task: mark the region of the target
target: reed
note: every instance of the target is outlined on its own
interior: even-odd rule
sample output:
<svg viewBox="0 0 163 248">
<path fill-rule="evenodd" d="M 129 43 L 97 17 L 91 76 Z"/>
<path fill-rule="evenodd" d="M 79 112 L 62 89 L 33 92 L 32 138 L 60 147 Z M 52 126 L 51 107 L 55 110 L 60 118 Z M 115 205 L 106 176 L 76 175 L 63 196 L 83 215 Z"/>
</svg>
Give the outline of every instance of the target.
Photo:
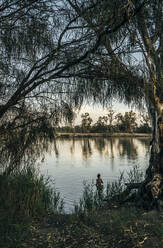
<svg viewBox="0 0 163 248">
<path fill-rule="evenodd" d="M 13 244 L 14 239 L 16 243 L 20 239 L 24 239 L 24 235 L 27 235 L 29 232 L 28 226 L 33 217 L 39 217 L 46 212 L 50 210 L 57 212 L 63 212 L 63 201 L 60 196 L 60 195 L 56 190 L 53 183 L 49 177 L 46 178 L 38 174 L 36 169 L 30 166 L 29 167 L 25 167 L 20 171 L 16 171 L 9 176 L 1 175 L 0 178 L 0 229 L 1 243 L 5 242 L 5 247 L 11 247 L 6 245 L 12 243 L 11 248 Z"/>
<path fill-rule="evenodd" d="M 126 187 L 125 184 L 128 183 L 139 183 L 143 180 L 144 174 L 142 170 L 137 166 L 135 166 L 127 172 L 123 171 L 124 172 L 120 172 L 120 176 L 113 182 L 107 182 L 107 184 L 105 188 L 101 191 L 100 192 L 96 189 L 94 181 L 93 180 L 91 184 L 86 182 L 87 181 L 83 182 L 83 194 L 79 201 L 79 203 L 74 205 L 74 212 L 77 213 L 83 213 L 89 211 L 93 211 L 103 207 L 113 206 L 117 204 L 119 202 L 123 201 L 126 196 L 126 190 L 125 192 Z M 134 194 L 136 192 L 131 192 L 131 194 L 133 193 Z"/>
<path fill-rule="evenodd" d="M 103 202 L 102 200 L 104 196 L 103 192 L 100 192 L 101 194 L 96 190 L 95 189 L 95 184 L 93 180 L 92 183 L 87 183 L 87 181 L 84 181 L 83 184 L 83 194 L 79 201 L 79 203 L 74 205 L 74 210 L 76 214 L 81 213 L 87 211 L 91 211 L 102 206 Z"/>
</svg>

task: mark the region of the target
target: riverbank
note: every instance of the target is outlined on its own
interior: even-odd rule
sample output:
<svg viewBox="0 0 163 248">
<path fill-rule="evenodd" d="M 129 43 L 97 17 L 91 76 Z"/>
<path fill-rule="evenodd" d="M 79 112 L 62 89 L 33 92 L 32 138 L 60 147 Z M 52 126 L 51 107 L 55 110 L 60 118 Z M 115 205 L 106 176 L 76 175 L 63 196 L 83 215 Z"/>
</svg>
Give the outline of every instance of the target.
<svg viewBox="0 0 163 248">
<path fill-rule="evenodd" d="M 159 248 L 163 247 L 163 215 L 156 211 L 144 212 L 127 206 L 116 209 L 103 209 L 96 211 L 83 214 L 71 214 L 67 215 L 61 214 L 49 213 L 34 221 L 33 222 L 30 227 L 30 237 L 25 241 L 21 242 L 20 248 L 41 248 L 45 247 L 54 248 L 109 248 L 107 247 L 116 248 L 139 248 L 137 247 L 146 248 Z"/>
<path fill-rule="evenodd" d="M 63 209 L 62 200 L 58 192 L 48 186 L 48 181 L 42 177 L 38 176 L 34 169 L 27 167 L 20 172 L 16 172 L 10 176 L 1 176 L 0 186 L 0 248 L 75 248 L 131 248 L 159 248 L 163 247 L 163 216 L 162 211 L 159 212 L 155 210 L 149 211 L 145 211 L 144 209 L 136 208 L 134 203 L 123 203 L 123 206 L 119 201 L 119 196 L 124 197 L 123 190 L 122 175 L 118 181 L 107 186 L 107 195 L 100 194 L 100 199 L 98 192 L 93 190 L 92 185 L 85 185 L 83 196 L 78 205 L 74 206 L 74 212 L 70 214 L 65 214 Z"/>
<path fill-rule="evenodd" d="M 57 132 L 56 135 L 56 137 L 69 137 L 67 138 L 76 137 L 150 137 L 153 135 L 150 133 L 71 133 Z"/>
</svg>

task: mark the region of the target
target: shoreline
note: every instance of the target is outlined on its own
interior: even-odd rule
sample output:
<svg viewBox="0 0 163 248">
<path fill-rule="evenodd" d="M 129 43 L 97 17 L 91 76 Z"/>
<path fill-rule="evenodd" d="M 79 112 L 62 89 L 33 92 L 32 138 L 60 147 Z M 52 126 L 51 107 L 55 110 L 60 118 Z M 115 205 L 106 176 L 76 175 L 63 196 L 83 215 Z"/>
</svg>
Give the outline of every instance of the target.
<svg viewBox="0 0 163 248">
<path fill-rule="evenodd" d="M 152 134 L 150 133 L 75 133 L 57 132 L 56 135 L 56 137 L 152 137 Z"/>
</svg>

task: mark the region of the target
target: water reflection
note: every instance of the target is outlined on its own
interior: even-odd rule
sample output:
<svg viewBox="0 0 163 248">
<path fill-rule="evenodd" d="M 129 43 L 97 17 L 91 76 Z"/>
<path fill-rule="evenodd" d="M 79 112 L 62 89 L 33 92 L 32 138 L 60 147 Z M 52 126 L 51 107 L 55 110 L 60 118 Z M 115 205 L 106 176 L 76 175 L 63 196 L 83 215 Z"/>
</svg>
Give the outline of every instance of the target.
<svg viewBox="0 0 163 248">
<path fill-rule="evenodd" d="M 108 181 L 114 181 L 119 175 L 121 171 L 126 171 L 135 165 L 139 165 L 141 169 L 145 170 L 148 164 L 149 158 L 149 144 L 150 138 L 112 137 L 76 137 L 68 138 L 60 137 L 56 139 L 55 150 L 54 152 L 53 149 L 45 155 L 45 161 L 40 168 L 42 173 L 48 175 L 52 176 L 55 180 L 57 188 L 65 199 L 66 205 L 66 210 L 73 206 L 74 201 L 78 201 L 82 193 L 83 187 L 83 179 L 90 183 L 96 179 L 97 172 L 101 174 L 104 182 L 104 187 Z"/>
<path fill-rule="evenodd" d="M 149 138 L 122 137 L 118 138 L 119 137 L 90 137 L 92 138 L 82 137 L 78 138 L 74 137 L 75 138 L 57 138 L 56 143 L 61 145 L 62 143 L 62 152 L 64 151 L 63 150 L 69 148 L 64 144 L 70 144 L 69 149 L 71 154 L 73 155 L 76 153 L 80 153 L 81 151 L 83 159 L 88 160 L 94 153 L 98 153 L 101 157 L 115 158 L 116 157 L 125 157 L 128 159 L 136 160 L 138 156 L 140 156 L 143 152 L 143 156 L 144 154 L 149 152 Z M 59 156 L 60 152 L 59 149 L 57 155 Z"/>
<path fill-rule="evenodd" d="M 83 158 L 87 160 L 90 156 L 91 158 L 92 153 L 92 149 L 90 140 L 88 139 L 83 139 L 81 142 L 81 146 Z"/>
<path fill-rule="evenodd" d="M 54 138 L 54 135 L 49 136 L 35 130 L 34 132 L 12 132 L 7 137 L 6 135 L 7 141 L 1 139 L 0 154 L 0 168 L 4 170 L 12 170 L 17 167 L 21 165 L 28 164 L 34 164 L 39 159 L 43 161 L 46 154 L 54 154 L 56 158 L 60 159 L 60 156 L 66 160 L 69 153 L 74 157 L 80 158 L 87 162 L 86 166 L 89 166 L 88 159 L 89 161 L 93 155 L 94 157 L 97 153 L 101 158 L 105 157 L 111 160 L 113 165 L 114 158 L 118 157 L 122 157 L 128 160 L 135 160 L 143 154 L 143 157 L 149 150 L 149 138 L 115 137 L 78 137 L 66 138 L 62 137 L 58 138 Z"/>
<path fill-rule="evenodd" d="M 94 144 L 94 148 L 101 154 L 104 154 L 107 146 L 107 139 L 102 137 L 101 136 L 99 140 L 99 137 L 97 137 L 93 139 Z"/>
<path fill-rule="evenodd" d="M 58 138 L 54 138 L 54 134 L 47 135 L 37 128 L 29 131 L 28 130 L 14 131 L 1 138 L 0 149 L 0 171 L 8 173 L 14 169 L 18 169 L 25 165 L 35 164 L 34 165 L 40 164 L 40 170 L 41 174 L 48 175 L 55 179 L 57 189 L 60 191 L 65 200 L 67 210 L 73 206 L 74 201 L 78 201 L 82 193 L 83 185 L 83 180 L 87 180 L 91 184 L 92 179 L 96 179 L 96 175 L 100 172 L 102 176 L 105 186 L 107 181 L 114 181 L 119 175 L 120 170 L 127 170 L 134 165 L 140 165 L 142 169 L 148 165 L 149 157 L 149 146 L 150 138 L 112 137 L 78 137 L 66 138 L 62 137 Z"/>
<path fill-rule="evenodd" d="M 136 159 L 138 155 L 138 146 L 135 144 L 137 143 L 133 138 L 130 138 L 126 139 L 119 139 L 118 145 L 117 148 L 119 147 L 118 152 L 119 150 L 119 155 L 123 157 L 126 156 L 127 156 L 127 159 Z"/>
</svg>

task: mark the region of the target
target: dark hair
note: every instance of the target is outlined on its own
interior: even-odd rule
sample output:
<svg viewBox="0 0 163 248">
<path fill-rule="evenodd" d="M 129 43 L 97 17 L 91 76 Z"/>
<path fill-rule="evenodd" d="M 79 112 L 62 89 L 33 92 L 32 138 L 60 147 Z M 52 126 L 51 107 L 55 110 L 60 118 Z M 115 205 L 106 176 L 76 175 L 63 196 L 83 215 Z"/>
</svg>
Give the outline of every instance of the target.
<svg viewBox="0 0 163 248">
<path fill-rule="evenodd" d="M 102 176 L 98 173 L 97 176 L 98 177 Z"/>
</svg>

